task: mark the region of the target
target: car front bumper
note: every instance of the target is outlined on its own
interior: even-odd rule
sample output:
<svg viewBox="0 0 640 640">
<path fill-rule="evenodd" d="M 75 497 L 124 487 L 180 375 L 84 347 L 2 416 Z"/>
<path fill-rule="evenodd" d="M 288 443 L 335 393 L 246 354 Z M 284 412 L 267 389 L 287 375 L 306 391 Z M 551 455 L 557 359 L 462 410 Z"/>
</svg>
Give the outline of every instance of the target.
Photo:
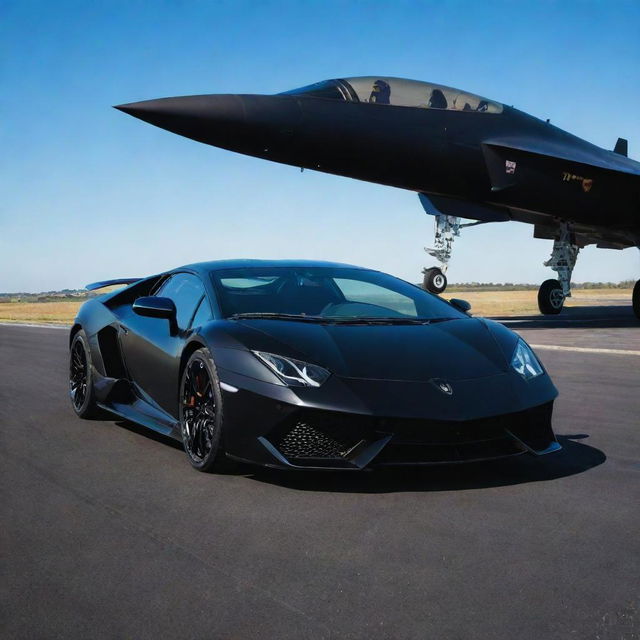
<svg viewBox="0 0 640 640">
<path fill-rule="evenodd" d="M 552 430 L 553 403 L 557 392 L 547 376 L 531 389 L 527 399 L 512 389 L 505 389 L 505 380 L 477 381 L 475 393 L 465 395 L 462 383 L 454 385 L 460 392 L 458 398 L 446 398 L 426 384 L 375 381 L 373 392 L 363 393 L 360 387 L 373 388 L 362 381 L 335 380 L 323 390 L 284 387 L 231 376 L 222 370 L 225 421 L 224 434 L 226 452 L 233 458 L 270 467 L 296 469 L 331 469 L 358 470 L 368 467 L 457 463 L 494 459 L 527 453 L 541 455 L 561 449 Z M 493 387 L 500 390 L 499 398 L 490 398 Z"/>
</svg>

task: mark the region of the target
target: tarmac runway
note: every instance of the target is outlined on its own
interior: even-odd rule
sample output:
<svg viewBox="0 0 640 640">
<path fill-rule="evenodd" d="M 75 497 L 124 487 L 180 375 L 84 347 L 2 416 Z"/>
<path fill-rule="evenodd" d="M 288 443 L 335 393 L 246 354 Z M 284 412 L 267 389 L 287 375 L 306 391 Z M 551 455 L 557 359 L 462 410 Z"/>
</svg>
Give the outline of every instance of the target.
<svg viewBox="0 0 640 640">
<path fill-rule="evenodd" d="M 564 450 L 542 458 L 523 456 L 500 462 L 351 474 L 273 472 L 244 467 L 233 475 L 206 475 L 193 471 L 177 443 L 120 420 L 84 421 L 74 417 L 67 395 L 67 331 L 51 328 L 0 326 L 1 530 L 0 637 L 5 638 L 252 638 L 617 639 L 640 639 L 640 326 L 627 307 L 579 309 L 551 320 L 537 317 L 510 319 L 508 324 L 534 345 L 560 391 L 553 423 Z"/>
</svg>

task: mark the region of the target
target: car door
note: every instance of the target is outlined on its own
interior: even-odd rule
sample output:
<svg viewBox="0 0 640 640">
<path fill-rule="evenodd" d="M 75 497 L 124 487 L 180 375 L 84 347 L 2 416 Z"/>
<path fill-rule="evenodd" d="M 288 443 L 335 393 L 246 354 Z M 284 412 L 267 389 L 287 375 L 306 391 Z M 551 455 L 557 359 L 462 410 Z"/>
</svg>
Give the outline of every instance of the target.
<svg viewBox="0 0 640 640">
<path fill-rule="evenodd" d="M 172 275 L 154 292 L 155 296 L 171 298 L 176 306 L 176 319 L 177 329 L 172 332 L 168 321 L 164 319 L 144 317 L 131 313 L 123 340 L 123 350 L 127 368 L 134 382 L 163 409 L 173 416 L 177 418 L 177 407 L 180 359 L 185 342 L 189 336 L 192 320 L 206 298 L 205 288 L 199 277 L 191 273 L 180 272 Z"/>
</svg>

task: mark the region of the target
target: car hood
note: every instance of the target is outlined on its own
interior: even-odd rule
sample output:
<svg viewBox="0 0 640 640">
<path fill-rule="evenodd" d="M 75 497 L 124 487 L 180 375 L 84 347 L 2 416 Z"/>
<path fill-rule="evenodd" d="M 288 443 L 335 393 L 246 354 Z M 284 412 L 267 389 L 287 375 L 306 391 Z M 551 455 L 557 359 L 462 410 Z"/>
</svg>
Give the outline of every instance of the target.
<svg viewBox="0 0 640 640">
<path fill-rule="evenodd" d="M 238 330 L 235 337 L 250 349 L 261 350 L 297 358 L 323 366 L 336 375 L 347 378 L 418 381 L 440 378 L 453 381 L 493 376 L 508 370 L 508 363 L 502 348 L 486 324 L 478 319 L 465 318 L 437 322 L 425 325 L 365 325 L 331 324 L 265 319 L 244 319 L 235 323 Z"/>
</svg>

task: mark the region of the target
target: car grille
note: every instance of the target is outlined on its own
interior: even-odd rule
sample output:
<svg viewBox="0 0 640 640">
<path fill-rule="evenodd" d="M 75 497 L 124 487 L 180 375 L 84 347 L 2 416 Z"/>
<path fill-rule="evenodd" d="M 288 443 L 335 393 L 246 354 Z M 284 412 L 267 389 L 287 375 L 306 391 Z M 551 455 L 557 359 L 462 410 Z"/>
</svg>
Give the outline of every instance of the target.
<svg viewBox="0 0 640 640">
<path fill-rule="evenodd" d="M 504 434 L 501 438 L 491 440 L 453 444 L 416 444 L 396 443 L 393 439 L 374 460 L 372 464 L 383 466 L 451 463 L 490 459 L 514 455 L 525 452 L 525 448 L 512 438 Z"/>
<path fill-rule="evenodd" d="M 370 444 L 388 437 L 388 444 L 369 463 L 373 465 L 416 464 L 433 464 L 495 458 L 523 453 L 527 449 L 519 440 L 537 444 L 531 448 L 544 448 L 553 437 L 550 424 L 552 402 L 521 412 L 467 421 L 451 421 L 370 417 L 315 410 L 302 410 L 293 414 L 270 434 L 268 439 L 291 464 L 305 466 L 347 466 Z"/>
<path fill-rule="evenodd" d="M 509 422 L 510 415 L 460 422 L 452 421 L 401 419 L 399 420 L 383 420 L 378 423 L 376 431 L 382 435 L 393 434 L 393 442 L 400 444 L 431 444 L 435 445 L 485 441 L 497 439 L 504 437 L 506 426 Z"/>
</svg>

